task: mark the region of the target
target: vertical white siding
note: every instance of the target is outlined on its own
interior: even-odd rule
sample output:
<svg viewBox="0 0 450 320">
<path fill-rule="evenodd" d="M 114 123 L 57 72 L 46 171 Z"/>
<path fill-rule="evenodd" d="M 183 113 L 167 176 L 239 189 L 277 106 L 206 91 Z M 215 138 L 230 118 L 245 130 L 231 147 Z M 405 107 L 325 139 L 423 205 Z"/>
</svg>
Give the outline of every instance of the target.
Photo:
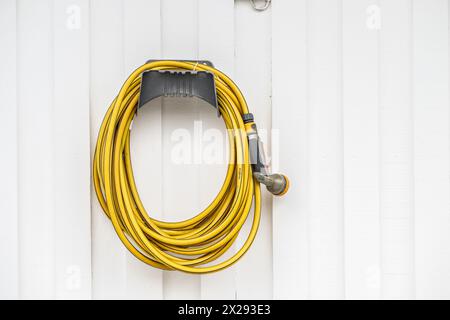
<svg viewBox="0 0 450 320">
<path fill-rule="evenodd" d="M 309 154 L 311 191 L 310 195 L 311 217 L 309 222 L 310 232 L 310 297 L 315 299 L 322 298 L 339 299 L 344 297 L 344 253 L 343 192 L 342 118 L 341 53 L 342 49 L 341 10 L 341 2 L 333 0 L 321 0 L 319 1 L 310 1 L 308 7 L 308 20 L 309 98 L 310 110 L 309 114 L 310 140 Z"/>
<path fill-rule="evenodd" d="M 378 62 L 378 54 L 379 50 L 377 16 L 378 4 L 372 0 L 348 0 L 343 2 L 342 13 L 342 110 L 343 124 L 344 187 L 345 271 L 345 288 L 346 296 L 350 298 L 380 298 L 380 241 L 379 180 L 380 171 L 379 164 L 379 139 Z"/>
<path fill-rule="evenodd" d="M 130 298 L 144 299 L 359 298 L 450 298 L 450 206 L 449 21 L 449 5 L 447 0 L 275 0 L 266 12 L 256 12 L 247 0 L 41 0 L 0 0 L 0 116 L 5 120 L 0 132 L 5 139 L 0 160 L 2 172 L 0 216 L 5 227 L 0 234 L 0 298 Z M 230 269 L 210 275 L 196 276 L 157 270 L 138 262 L 122 245 L 98 203 L 91 187 L 91 162 L 99 127 L 107 108 L 127 76 L 147 59 L 208 59 L 236 81 L 255 116 L 275 171 L 284 173 L 292 180 L 289 194 L 275 199 L 264 190 L 261 226 L 256 241 L 246 256 Z M 132 157 L 138 190 L 150 216 L 170 220 L 188 218 L 205 207 L 216 194 L 226 169 L 224 164 L 206 163 L 204 149 L 211 142 L 208 129 L 224 129 L 223 122 L 208 106 L 163 101 L 139 110 L 132 129 Z M 176 129 L 183 129 L 194 138 L 190 150 L 193 164 L 175 163 L 171 156 L 177 141 Z M 228 256 L 242 243 L 248 229 L 246 225 Z"/>
<path fill-rule="evenodd" d="M 49 0 L 42 1 L 20 0 L 17 4 L 17 42 L 18 90 L 19 162 L 19 250 L 20 298 L 55 298 L 55 248 L 56 244 L 55 233 L 55 215 L 54 198 L 55 200 L 53 151 L 54 133 L 54 70 L 53 61 L 54 57 L 53 18 L 53 2 Z"/>
<path fill-rule="evenodd" d="M 448 1 L 356 1 L 344 0 L 330 4 L 324 1 L 273 3 L 273 128 L 282 127 L 280 137 L 295 136 L 299 139 L 280 142 L 280 167 L 286 171 L 298 165 L 291 176 L 302 184 L 299 190 L 292 188 L 298 198 L 274 199 L 274 295 L 280 297 L 410 298 L 448 298 L 448 265 L 450 256 L 448 248 L 448 184 L 448 135 Z M 304 233 L 303 244 L 291 234 L 295 231 Z M 295 245 L 288 249 L 283 246 L 294 239 Z M 311 121 L 306 124 L 301 121 L 305 116 Z M 334 247 L 326 247 L 328 238 Z M 284 162 L 288 156 L 297 160 Z M 302 218 L 308 226 L 300 226 Z M 301 157 L 307 151 L 309 159 Z M 285 69 L 289 60 L 289 74 Z M 298 215 L 285 218 L 294 212 Z M 281 117 L 287 114 L 292 118 Z"/>
<path fill-rule="evenodd" d="M 379 80 L 379 95 L 380 167 L 381 259 L 382 276 L 381 281 L 382 297 L 386 299 L 392 298 L 405 299 L 414 297 L 413 277 L 414 267 L 414 237 L 413 228 L 414 224 L 413 197 L 413 167 L 412 122 L 412 54 L 411 50 L 412 42 L 412 34 L 411 23 L 412 7 L 411 1 L 379 1 L 382 9 L 382 23 L 380 31 Z"/>
<path fill-rule="evenodd" d="M 53 69 L 54 85 L 53 89 L 54 105 L 53 123 L 54 127 L 53 136 L 54 159 L 53 170 L 54 183 L 55 241 L 55 255 L 56 297 L 60 299 L 91 298 L 91 264 L 90 183 L 89 86 L 89 6 L 87 0 L 74 1 L 70 0 L 59 1 L 53 1 L 53 22 L 54 38 Z"/>
<path fill-rule="evenodd" d="M 415 275 L 416 297 L 424 299 L 433 298 L 448 298 L 450 294 L 450 244 L 449 181 L 449 84 L 448 75 L 449 71 L 448 26 L 448 2 L 440 0 L 430 1 L 413 1 L 412 17 L 413 21 L 413 100 L 414 161 L 415 241 Z"/>
<path fill-rule="evenodd" d="M 91 155 L 93 155 L 98 131 L 105 112 L 116 95 L 127 75 L 124 69 L 123 26 L 123 11 L 122 0 L 91 0 L 90 5 L 90 26 L 91 30 L 90 53 L 90 85 L 91 147 Z M 92 231 L 92 258 L 93 298 L 97 299 L 118 298 L 126 298 L 127 261 L 126 249 L 120 241 L 111 225 L 111 223 L 102 210 L 96 199 L 95 193 L 92 186 L 91 196 L 93 200 L 91 207 Z"/>
<path fill-rule="evenodd" d="M 288 176 L 291 181 L 291 186 L 288 194 L 281 198 L 273 198 L 273 259 L 274 299 L 303 299 L 309 297 L 309 282 L 310 278 L 309 263 L 309 239 L 310 195 L 309 139 L 308 76 L 309 72 L 307 62 L 307 0 L 290 0 L 282 2 L 277 1 L 273 3 L 272 32 L 273 36 L 272 43 L 272 129 L 279 130 L 278 141 L 273 142 L 278 144 L 279 156 L 279 170 Z"/>
<path fill-rule="evenodd" d="M 0 55 L 0 95 L 1 99 L 0 110 L 0 117 L 4 122 L 0 129 L 0 135 L 7 140 L 3 147 L 0 163 L 2 182 L 0 186 L 0 218 L 5 226 L 0 234 L 0 274 L 0 282 L 2 286 L 0 292 L 0 299 L 16 299 L 19 295 L 19 277 L 18 242 L 19 238 L 18 231 L 18 120 L 17 97 L 17 40 L 16 0 L 0 2 L 0 41 L 3 45 Z"/>
</svg>

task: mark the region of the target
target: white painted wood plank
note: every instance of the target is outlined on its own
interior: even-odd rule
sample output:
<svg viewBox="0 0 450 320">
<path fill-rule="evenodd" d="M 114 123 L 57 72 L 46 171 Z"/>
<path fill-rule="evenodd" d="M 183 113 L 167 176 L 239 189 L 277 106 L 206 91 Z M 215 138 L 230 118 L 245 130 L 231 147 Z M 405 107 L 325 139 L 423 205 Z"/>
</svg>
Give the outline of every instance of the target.
<svg viewBox="0 0 450 320">
<path fill-rule="evenodd" d="M 91 297 L 91 239 L 90 216 L 90 148 L 89 93 L 89 8 L 88 0 L 63 0 L 54 2 L 53 10 L 54 64 L 54 114 L 53 118 L 54 128 L 53 134 L 54 150 L 54 184 L 55 234 L 55 255 L 56 297 L 60 299 L 87 299 Z"/>
<path fill-rule="evenodd" d="M 200 164 L 195 164 L 192 157 L 187 157 L 187 163 L 180 159 L 175 159 L 172 155 L 173 148 L 177 146 L 185 146 L 189 149 L 185 155 L 192 155 L 195 151 L 193 144 L 200 143 L 201 133 L 199 123 L 199 112 L 205 112 L 202 108 L 183 99 L 168 98 L 163 101 L 162 116 L 162 175 L 163 219 L 167 221 L 175 221 L 182 220 L 192 217 L 201 210 L 200 201 L 199 176 Z M 162 57 L 170 59 L 198 59 L 198 0 L 192 0 L 178 1 L 174 0 L 161 1 L 162 45 Z M 164 299 L 200 299 L 200 277 L 196 275 L 185 274 L 180 272 L 164 271 Z"/>
<path fill-rule="evenodd" d="M 413 288 L 414 242 L 413 195 L 412 136 L 412 106 L 411 101 L 412 93 L 411 78 L 412 74 L 411 33 L 411 0 L 394 1 L 381 0 L 380 5 L 382 12 L 382 25 L 380 31 L 380 123 L 380 203 L 381 223 L 382 299 L 408 299 L 414 296 Z"/>
<path fill-rule="evenodd" d="M 136 181 L 140 196 L 150 215 L 154 218 L 160 218 L 162 209 L 161 186 L 161 129 L 161 104 L 154 106 L 149 106 L 140 110 L 134 120 L 131 138 L 132 160 Z M 124 2 L 124 46 L 125 74 L 127 75 L 148 60 L 161 57 L 160 38 L 160 0 L 132 0 Z M 163 299 L 163 276 L 162 271 L 147 265 L 136 259 L 132 254 L 127 251 L 126 266 L 127 271 L 126 286 L 127 298 L 140 299 Z"/>
<path fill-rule="evenodd" d="M 309 130 L 307 87 L 306 22 L 306 1 L 274 1 L 272 5 L 272 110 L 272 129 L 279 131 L 278 138 L 273 140 L 272 155 L 278 157 L 279 166 L 274 166 L 289 177 L 291 184 L 289 192 L 281 198 L 274 198 L 273 203 L 273 297 L 277 299 L 294 299 L 307 298 L 309 290 L 309 244 L 308 240 L 309 212 L 309 195 L 310 191 L 308 154 Z"/>
<path fill-rule="evenodd" d="M 18 250 L 19 241 L 18 234 L 18 137 L 17 101 L 16 46 L 16 0 L 9 0 L 0 2 L 0 42 L 2 46 L 0 53 L 0 97 L 1 101 L 0 108 L 0 118 L 5 119 L 0 129 L 0 136 L 5 137 L 0 164 L 2 171 L 2 182 L 0 186 L 0 193 L 2 197 L 0 204 L 0 219 L 5 227 L 0 234 L 0 274 L 0 299 L 17 299 L 19 295 L 19 273 Z"/>
<path fill-rule="evenodd" d="M 199 0 L 198 9 L 198 45 L 199 59 L 211 60 L 215 67 L 233 78 L 234 68 L 234 0 L 223 0 L 217 1 Z M 218 118 L 215 111 L 207 105 L 208 109 L 202 109 L 199 115 L 203 127 L 202 152 L 203 150 L 202 164 L 200 171 L 200 199 L 201 207 L 208 205 L 219 191 L 225 175 L 227 167 L 225 156 L 218 163 L 207 158 L 206 149 L 210 146 L 224 144 L 222 150 L 226 150 L 226 131 L 222 118 Z M 231 268 L 215 273 L 201 276 L 201 299 L 234 299 L 236 295 L 236 275 L 235 268 Z M 228 258 L 236 249 L 234 245 L 224 256 Z M 221 138 L 214 139 L 219 133 Z M 220 41 L 213 40 L 220 39 Z"/>
<path fill-rule="evenodd" d="M 19 246 L 20 297 L 26 299 L 50 299 L 55 297 L 55 216 L 54 212 L 53 157 L 53 90 L 54 86 L 53 71 L 53 39 L 52 35 L 53 21 L 52 11 L 53 1 L 48 0 L 44 1 L 20 0 L 17 8 L 18 58 L 19 160 L 19 233 L 20 237 Z"/>
<path fill-rule="evenodd" d="M 449 87 L 448 74 L 449 70 L 448 25 L 448 1 L 437 1 L 414 1 L 412 15 L 413 23 L 413 94 L 414 136 L 414 191 L 415 235 L 415 275 L 416 297 L 420 299 L 446 299 L 450 298 L 450 236 L 449 196 L 450 192 L 449 177 L 449 101 L 448 97 Z"/>
<path fill-rule="evenodd" d="M 234 55 L 235 37 L 234 32 L 235 28 L 234 21 L 235 8 L 234 4 L 234 0 L 221 0 L 214 2 L 207 0 L 198 0 L 198 26 L 199 37 L 198 41 L 199 59 L 212 59 L 214 66 L 227 74 L 228 76 L 233 77 L 234 69 Z M 220 41 L 214 41 L 214 39 L 220 39 Z"/>
<path fill-rule="evenodd" d="M 161 1 L 162 45 L 163 54 L 165 59 L 197 59 L 198 51 L 198 0 L 186 0 L 182 1 L 176 0 Z"/>
<path fill-rule="evenodd" d="M 345 292 L 347 298 L 367 299 L 380 297 L 380 253 L 379 172 L 378 75 L 378 35 L 380 16 L 380 8 L 373 0 L 349 0 L 343 2 L 343 88 L 344 184 L 345 230 Z"/>
<path fill-rule="evenodd" d="M 254 114 L 260 135 L 266 147 L 266 152 L 270 152 L 271 106 L 271 42 L 270 38 L 271 28 L 271 9 L 261 12 L 255 11 L 247 1 L 241 2 L 236 2 L 235 40 L 236 45 L 235 80 L 242 91 L 249 106 L 250 111 Z M 257 237 L 248 252 L 236 265 L 236 284 L 237 288 L 236 297 L 240 299 L 271 299 L 273 295 L 272 248 L 272 212 L 271 208 L 272 196 L 262 187 L 262 202 L 261 219 Z M 241 246 L 245 241 L 251 226 L 251 219 L 249 219 L 242 229 L 237 241 L 237 246 Z"/>
<path fill-rule="evenodd" d="M 310 161 L 311 182 L 310 204 L 311 208 L 310 229 L 310 297 L 314 299 L 339 299 L 344 297 L 344 277 L 343 184 L 343 153 L 341 88 L 342 84 L 341 61 L 341 2 L 332 0 L 308 1 L 308 40 L 310 112 L 309 116 L 310 134 Z"/>
<path fill-rule="evenodd" d="M 126 76 L 124 69 L 123 28 L 123 11 L 122 0 L 92 0 L 90 4 L 91 54 L 90 58 L 91 70 L 91 108 L 90 112 L 91 120 L 91 162 L 95 147 L 98 131 L 104 116 L 111 102 L 117 94 Z M 126 266 L 126 249 L 118 238 L 110 221 L 103 212 L 96 198 L 95 191 L 91 187 L 92 205 L 92 257 L 93 299 L 114 299 L 126 297 L 126 281 L 127 277 Z"/>
</svg>

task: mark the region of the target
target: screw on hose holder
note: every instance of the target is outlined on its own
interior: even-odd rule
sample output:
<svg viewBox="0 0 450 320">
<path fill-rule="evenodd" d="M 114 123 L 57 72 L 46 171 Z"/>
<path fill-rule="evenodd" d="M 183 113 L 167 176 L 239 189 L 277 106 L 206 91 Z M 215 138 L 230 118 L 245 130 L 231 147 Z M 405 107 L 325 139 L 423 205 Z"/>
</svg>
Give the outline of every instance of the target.
<svg viewBox="0 0 450 320">
<path fill-rule="evenodd" d="M 210 61 L 202 60 L 172 60 L 174 61 L 185 62 L 195 64 L 193 70 L 182 70 L 178 69 L 170 70 L 149 70 L 144 72 L 141 76 L 141 85 L 138 108 L 142 107 L 150 101 L 159 97 L 168 97 L 191 98 L 195 97 L 203 100 L 215 108 L 219 118 L 220 114 L 218 105 L 215 82 L 215 78 L 213 73 L 209 71 L 200 71 L 196 70 L 196 65 L 203 65 L 213 67 L 213 65 Z M 158 61 L 163 60 L 148 60 L 146 63 Z"/>
<path fill-rule="evenodd" d="M 266 185 L 267 190 L 273 194 L 281 196 L 285 194 L 289 187 L 289 181 L 286 176 L 278 173 L 272 174 L 269 173 L 269 167 L 266 160 L 263 144 L 258 134 L 256 124 L 255 125 L 253 114 L 247 113 L 242 116 L 246 130 L 251 163 L 254 177 L 260 183 Z"/>
</svg>

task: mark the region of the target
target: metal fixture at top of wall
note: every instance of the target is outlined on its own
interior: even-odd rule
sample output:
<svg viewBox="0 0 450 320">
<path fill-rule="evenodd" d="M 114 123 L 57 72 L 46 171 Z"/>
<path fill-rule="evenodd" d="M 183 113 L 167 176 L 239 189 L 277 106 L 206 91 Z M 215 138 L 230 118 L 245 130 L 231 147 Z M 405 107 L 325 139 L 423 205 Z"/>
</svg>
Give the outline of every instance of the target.
<svg viewBox="0 0 450 320">
<path fill-rule="evenodd" d="M 254 9 L 258 11 L 265 11 L 270 6 L 271 2 L 271 0 L 265 0 L 265 2 L 264 6 L 260 7 L 256 6 L 255 1 L 256 0 L 250 0 L 251 3 Z"/>
</svg>

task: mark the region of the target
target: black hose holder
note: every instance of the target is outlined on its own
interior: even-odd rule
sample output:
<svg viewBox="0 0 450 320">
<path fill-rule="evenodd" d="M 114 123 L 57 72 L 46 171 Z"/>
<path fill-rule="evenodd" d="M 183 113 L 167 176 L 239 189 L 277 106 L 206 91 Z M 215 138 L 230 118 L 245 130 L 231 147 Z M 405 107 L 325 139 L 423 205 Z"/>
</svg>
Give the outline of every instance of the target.
<svg viewBox="0 0 450 320">
<path fill-rule="evenodd" d="M 151 70 L 143 72 L 141 84 L 138 108 L 140 108 L 150 101 L 159 97 L 184 97 L 188 98 L 197 97 L 205 101 L 217 109 L 217 115 L 220 116 L 217 100 L 214 74 L 208 71 L 198 70 Z M 183 62 L 188 62 L 201 64 L 213 67 L 211 62 L 204 60 L 176 60 Z M 148 60 L 147 62 L 159 61 L 161 60 Z"/>
</svg>

